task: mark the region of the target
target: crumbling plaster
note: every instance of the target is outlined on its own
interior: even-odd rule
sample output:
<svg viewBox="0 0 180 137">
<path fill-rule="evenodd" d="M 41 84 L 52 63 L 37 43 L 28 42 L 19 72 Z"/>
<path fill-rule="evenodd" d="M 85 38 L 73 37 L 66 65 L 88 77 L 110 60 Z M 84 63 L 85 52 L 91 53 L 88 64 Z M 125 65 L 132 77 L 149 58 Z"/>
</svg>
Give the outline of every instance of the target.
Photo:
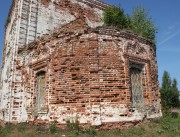
<svg viewBox="0 0 180 137">
<path fill-rule="evenodd" d="M 67 120 L 73 120 L 77 119 L 82 124 L 87 123 L 91 125 L 107 125 L 111 123 L 117 126 L 121 127 L 123 122 L 137 122 L 142 120 L 145 118 L 152 118 L 161 116 L 159 88 L 157 76 L 157 68 L 154 44 L 134 34 L 126 32 L 122 32 L 109 28 L 99 28 L 91 29 L 80 19 L 79 19 L 66 25 L 59 30 L 54 32 L 54 34 L 44 37 L 31 44 L 27 48 L 20 51 L 20 55 L 25 54 L 25 62 L 21 64 L 23 72 L 24 86 L 25 90 L 28 94 L 26 97 L 28 113 L 28 121 L 31 121 L 39 123 L 45 123 L 53 120 L 59 124 L 65 124 Z M 139 64 L 143 64 L 143 75 L 142 79 L 144 104 L 141 108 L 132 108 L 129 69 L 129 62 Z M 36 105 L 36 88 L 35 80 L 36 74 L 41 71 L 46 71 L 46 103 L 43 109 L 35 119 L 33 107 L 34 109 Z"/>
<path fill-rule="evenodd" d="M 79 15 L 86 16 L 86 21 L 88 22 L 89 26 L 94 27 L 98 26 L 103 24 L 99 18 L 102 16 L 103 9 L 109 6 L 101 2 L 92 1 L 88 0 L 53 0 L 49 1 L 33 0 L 13 0 L 11 8 L 8 17 L 8 21 L 6 25 L 5 37 L 4 44 L 2 70 L 1 80 L 2 84 L 1 89 L 1 105 L 0 109 L 4 116 L 0 117 L 6 121 L 13 121 L 12 118 L 13 113 L 15 110 L 18 118 L 14 122 L 19 121 L 17 122 L 23 121 L 27 118 L 22 118 L 24 106 L 21 101 L 25 97 L 21 94 L 24 88 L 21 86 L 22 80 L 20 71 L 16 69 L 15 65 L 15 61 L 19 59 L 17 55 L 17 51 L 22 48 L 27 44 L 32 42 L 38 37 L 40 37 L 49 33 L 53 33 L 53 30 L 62 26 L 76 19 Z M 87 10 L 87 14 L 81 12 L 84 11 Z M 92 20 L 94 16 L 96 20 Z M 19 94 L 23 96 L 19 97 Z"/>
<path fill-rule="evenodd" d="M 32 122 L 36 124 L 40 123 L 55 122 L 61 125 L 66 123 L 67 120 L 77 120 L 82 124 L 99 125 L 103 125 L 108 128 L 106 125 L 117 127 L 122 127 L 124 123 L 130 122 L 131 123 L 138 122 L 146 118 L 152 118 L 161 116 L 160 99 L 156 58 L 156 50 L 152 42 L 132 33 L 120 31 L 111 28 L 97 27 L 102 25 L 101 21 L 103 10 L 109 6 L 99 1 L 91 0 L 44 0 L 40 1 L 36 0 L 27 1 L 23 0 L 15 0 L 10 15 L 11 21 L 6 27 L 6 32 L 2 72 L 1 108 L 0 118 L 8 122 Z M 131 63 L 140 64 L 143 66 L 142 75 L 143 99 L 143 103 L 141 108 L 133 108 L 131 98 L 131 87 L 129 67 Z M 36 77 L 39 72 L 45 72 L 46 88 L 45 103 L 40 112 L 36 110 L 37 101 L 36 86 Z"/>
</svg>

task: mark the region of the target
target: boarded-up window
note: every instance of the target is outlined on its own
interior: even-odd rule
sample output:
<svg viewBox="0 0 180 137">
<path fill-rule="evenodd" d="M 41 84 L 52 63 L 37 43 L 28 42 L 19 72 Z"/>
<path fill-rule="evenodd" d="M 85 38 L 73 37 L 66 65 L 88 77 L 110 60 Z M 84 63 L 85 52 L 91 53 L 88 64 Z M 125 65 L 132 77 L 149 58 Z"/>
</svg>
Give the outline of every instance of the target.
<svg viewBox="0 0 180 137">
<path fill-rule="evenodd" d="M 38 112 L 41 111 L 41 110 L 45 104 L 45 97 L 46 93 L 45 78 L 45 72 L 41 72 L 37 74 L 36 77 L 36 107 Z"/>
<path fill-rule="evenodd" d="M 132 65 L 131 65 L 130 69 L 131 85 L 131 98 L 133 106 L 138 108 L 142 106 L 143 104 L 143 96 L 142 81 L 142 65 L 138 65 L 134 64 Z"/>
</svg>

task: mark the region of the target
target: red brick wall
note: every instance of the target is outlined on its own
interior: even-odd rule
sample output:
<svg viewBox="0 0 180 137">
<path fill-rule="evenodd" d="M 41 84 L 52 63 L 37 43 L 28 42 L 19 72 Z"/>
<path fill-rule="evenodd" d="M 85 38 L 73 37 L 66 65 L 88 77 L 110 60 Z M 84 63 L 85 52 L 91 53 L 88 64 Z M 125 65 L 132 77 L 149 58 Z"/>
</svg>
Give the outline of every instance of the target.
<svg viewBox="0 0 180 137">
<path fill-rule="evenodd" d="M 56 121 L 63 125 L 68 119 L 73 119 L 77 118 L 81 123 L 89 123 L 93 125 L 100 125 L 105 123 L 142 120 L 145 117 L 156 117 L 161 115 L 160 106 L 159 88 L 157 76 L 157 68 L 155 50 L 153 44 L 143 39 L 144 38 L 138 39 L 132 34 L 131 38 L 129 38 L 129 34 L 124 33 L 116 36 L 111 32 L 103 28 L 104 32 L 98 31 L 92 32 L 92 31 L 76 34 L 75 33 L 67 34 L 61 37 L 49 37 L 45 40 L 34 44 L 36 48 L 31 49 L 29 48 L 27 56 L 29 59 L 24 65 L 25 74 L 23 77 L 28 81 L 25 83 L 25 87 L 27 94 L 27 106 L 29 113 L 29 120 L 35 120 L 34 115 L 31 109 L 35 108 L 36 102 L 35 77 L 37 72 L 44 71 L 46 72 L 46 96 L 45 113 L 37 115 L 37 119 L 47 121 Z M 143 64 L 142 79 L 144 102 L 144 106 L 141 110 L 135 109 L 132 112 L 131 105 L 131 92 L 129 68 L 131 63 L 139 64 Z"/>
</svg>

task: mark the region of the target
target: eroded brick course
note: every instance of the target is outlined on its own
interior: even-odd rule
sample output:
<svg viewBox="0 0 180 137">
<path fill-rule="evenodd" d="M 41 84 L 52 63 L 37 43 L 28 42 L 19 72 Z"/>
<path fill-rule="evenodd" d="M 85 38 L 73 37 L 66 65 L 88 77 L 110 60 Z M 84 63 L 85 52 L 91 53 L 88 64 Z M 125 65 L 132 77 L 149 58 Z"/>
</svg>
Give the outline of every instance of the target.
<svg viewBox="0 0 180 137">
<path fill-rule="evenodd" d="M 43 0 L 40 2 L 36 0 L 29 1 L 23 0 L 24 1 L 14 0 L 13 5 L 10 11 L 11 21 L 6 26 L 5 44 L 3 54 L 2 83 L 0 111 L 0 119 L 10 122 L 27 122 L 35 124 L 40 124 L 52 122 L 56 122 L 59 126 L 64 126 L 67 120 L 73 121 L 78 120 L 80 124 L 85 125 L 85 124 L 97 126 L 104 128 L 129 127 L 141 121 L 146 118 L 153 118 L 161 116 L 160 99 L 156 58 L 156 51 L 154 43 L 130 32 L 124 31 L 119 31 L 110 27 L 104 27 L 101 21 L 103 10 L 110 6 L 99 1 L 93 0 Z M 133 96 L 132 91 L 138 88 L 140 95 Z M 132 82 L 132 68 L 134 67 L 133 75 L 137 80 Z M 140 101 L 139 106 L 134 103 L 133 100 Z M 15 9 L 22 10 L 22 12 L 15 11 Z"/>
<path fill-rule="evenodd" d="M 119 123 L 127 121 L 140 121 L 145 117 L 156 117 L 161 115 L 159 91 L 158 87 L 156 58 L 154 44 L 140 37 L 128 32 L 120 32 L 116 30 L 108 28 L 100 28 L 92 29 L 87 26 L 83 18 L 79 18 L 58 30 L 54 34 L 46 36 L 39 41 L 31 44 L 21 52 L 18 54 L 22 55 L 25 51 L 28 59 L 22 66 L 26 72 L 22 76 L 27 80 L 24 84 L 26 92 L 30 93 L 27 99 L 27 109 L 36 108 L 36 74 L 41 71 L 46 72 L 46 97 L 44 107 L 45 114 L 38 115 L 38 119 L 41 120 L 48 115 L 49 121 L 56 121 L 60 124 L 65 124 L 68 119 L 78 119 L 81 124 L 85 123 L 89 123 L 92 125 L 105 125 L 112 122 Z M 132 108 L 131 93 L 130 64 L 139 64 L 143 65 L 142 76 L 142 83 L 144 104 L 142 108 Z M 28 121 L 34 121 L 34 117 L 32 112 L 28 112 Z"/>
</svg>

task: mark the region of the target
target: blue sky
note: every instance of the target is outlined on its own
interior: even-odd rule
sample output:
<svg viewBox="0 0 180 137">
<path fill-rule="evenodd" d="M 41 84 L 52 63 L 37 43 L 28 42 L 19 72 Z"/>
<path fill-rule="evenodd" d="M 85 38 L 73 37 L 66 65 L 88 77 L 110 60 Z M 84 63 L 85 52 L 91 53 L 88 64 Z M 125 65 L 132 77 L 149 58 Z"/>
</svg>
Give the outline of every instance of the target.
<svg viewBox="0 0 180 137">
<path fill-rule="evenodd" d="M 148 10 L 154 21 L 156 25 L 159 29 L 159 33 L 157 35 L 157 56 L 159 75 L 159 81 L 161 82 L 162 77 L 164 70 L 166 70 L 170 73 L 171 77 L 172 78 L 176 78 L 178 81 L 179 85 L 178 86 L 180 90 L 180 36 L 180 7 L 179 9 L 180 4 L 180 0 L 172 0 L 174 1 L 168 0 L 102 0 L 105 2 L 112 5 L 116 5 L 119 6 L 124 9 L 126 13 L 131 13 L 133 8 L 134 7 L 138 5 L 142 5 Z M 4 37 L 4 26 L 10 6 L 12 0 L 1 0 L 0 3 L 0 63 L 2 59 L 2 53 Z"/>
</svg>

